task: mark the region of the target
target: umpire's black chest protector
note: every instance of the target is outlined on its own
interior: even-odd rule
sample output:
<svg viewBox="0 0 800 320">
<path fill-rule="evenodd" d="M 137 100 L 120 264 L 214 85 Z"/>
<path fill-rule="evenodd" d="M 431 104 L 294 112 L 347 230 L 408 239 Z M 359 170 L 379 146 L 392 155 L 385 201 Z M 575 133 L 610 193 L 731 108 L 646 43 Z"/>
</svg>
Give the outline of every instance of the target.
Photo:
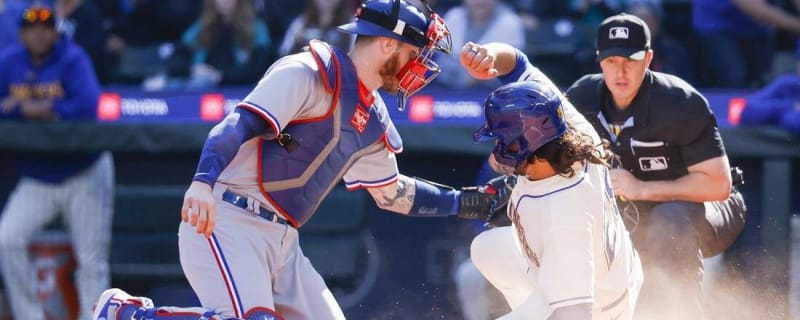
<svg viewBox="0 0 800 320">
<path fill-rule="evenodd" d="M 724 150 L 715 119 L 705 99 L 692 87 L 676 77 L 651 71 L 647 71 L 644 81 L 636 97 L 630 106 L 632 113 L 617 135 L 612 131 L 601 104 L 611 100 L 610 94 L 600 74 L 587 76 L 575 83 L 567 92 L 568 98 L 593 126 L 601 137 L 611 142 L 611 148 L 615 155 L 612 165 L 628 169 L 638 178 L 646 181 L 657 180 L 673 180 L 688 174 L 688 167 L 699 162 L 724 154 Z"/>
</svg>

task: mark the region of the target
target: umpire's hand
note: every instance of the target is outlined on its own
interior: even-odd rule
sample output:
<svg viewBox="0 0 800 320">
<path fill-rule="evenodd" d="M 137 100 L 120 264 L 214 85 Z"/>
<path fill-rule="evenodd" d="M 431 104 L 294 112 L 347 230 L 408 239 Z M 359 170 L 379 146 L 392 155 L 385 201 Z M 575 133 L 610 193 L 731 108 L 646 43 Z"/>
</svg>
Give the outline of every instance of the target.
<svg viewBox="0 0 800 320">
<path fill-rule="evenodd" d="M 212 194 L 212 190 L 211 186 L 203 182 L 197 181 L 193 181 L 185 194 L 181 212 L 182 222 L 190 222 L 192 226 L 196 226 L 197 232 L 203 234 L 206 238 L 210 238 L 215 226 L 215 201 Z"/>
<path fill-rule="evenodd" d="M 641 181 L 635 177 L 632 173 L 624 169 L 618 168 L 609 170 L 611 185 L 613 190 L 616 195 L 626 200 L 653 200 L 646 197 L 645 194 L 647 188 L 641 185 Z"/>
</svg>

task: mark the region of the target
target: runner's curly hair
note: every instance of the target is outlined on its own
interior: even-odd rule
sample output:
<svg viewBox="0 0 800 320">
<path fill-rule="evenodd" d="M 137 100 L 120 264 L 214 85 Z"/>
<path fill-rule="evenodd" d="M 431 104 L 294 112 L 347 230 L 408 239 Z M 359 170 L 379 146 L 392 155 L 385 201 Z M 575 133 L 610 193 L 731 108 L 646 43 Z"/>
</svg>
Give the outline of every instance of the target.
<svg viewBox="0 0 800 320">
<path fill-rule="evenodd" d="M 599 147 L 595 145 L 592 138 L 588 135 L 581 133 L 570 127 L 562 136 L 545 144 L 534 152 L 528 159 L 528 163 L 532 163 L 536 158 L 547 160 L 552 167 L 558 174 L 568 177 L 572 177 L 575 173 L 572 166 L 575 162 L 585 160 L 597 164 L 607 166 L 612 153 L 608 150 L 609 144 L 605 139 Z"/>
</svg>

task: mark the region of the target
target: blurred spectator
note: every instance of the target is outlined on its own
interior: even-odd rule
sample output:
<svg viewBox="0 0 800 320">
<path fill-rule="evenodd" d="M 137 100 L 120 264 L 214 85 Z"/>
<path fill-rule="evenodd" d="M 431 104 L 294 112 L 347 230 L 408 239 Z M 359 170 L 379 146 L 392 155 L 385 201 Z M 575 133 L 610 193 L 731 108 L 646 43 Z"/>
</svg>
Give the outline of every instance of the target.
<svg viewBox="0 0 800 320">
<path fill-rule="evenodd" d="M 628 3 L 627 10 L 629 13 L 639 17 L 647 24 L 651 32 L 651 47 L 655 53 L 652 61 L 650 65 L 650 69 L 655 71 L 667 73 L 677 76 L 691 83 L 694 83 L 692 64 L 688 51 L 684 46 L 670 35 L 662 31 L 662 19 L 664 14 L 660 0 L 633 0 Z"/>
<path fill-rule="evenodd" d="M 533 16 L 537 21 L 539 16 L 544 19 L 571 18 L 589 24 L 594 28 L 604 19 L 636 4 L 645 3 L 649 3 L 659 7 L 659 20 L 664 18 L 660 0 L 558 0 L 508 0 L 518 11 L 523 16 L 528 15 Z"/>
<path fill-rule="evenodd" d="M 535 30 L 543 19 L 556 19 L 569 17 L 569 2 L 560 0 L 506 0 L 505 2 L 507 3 L 515 10 L 522 20 L 526 30 Z"/>
<path fill-rule="evenodd" d="M 561 18 L 572 17 L 571 8 L 571 1 L 555 0 L 510 0 L 511 5 L 516 8 L 521 15 L 524 13 L 543 18 Z"/>
<path fill-rule="evenodd" d="M 774 51 L 772 66 L 766 78 L 767 83 L 782 75 L 788 73 L 794 73 L 796 64 L 795 52 L 798 34 L 789 31 L 785 29 L 776 28 L 773 35 Z M 785 0 L 781 1 L 774 1 L 773 3 L 786 13 L 793 16 L 800 16 L 800 12 L 797 5 L 800 4 L 800 0 Z"/>
<path fill-rule="evenodd" d="M 543 19 L 569 18 L 588 23 L 595 28 L 604 18 L 619 12 L 623 9 L 625 3 L 632 0 L 510 0 L 512 4 L 522 16 L 534 16 L 536 20 Z"/>
<path fill-rule="evenodd" d="M 19 0 L 0 0 L 0 48 L 5 48 L 19 41 L 17 32 L 18 30 L 18 24 L 19 16 L 21 15 L 24 7 Z"/>
<path fill-rule="evenodd" d="M 352 0 L 305 0 L 306 5 L 304 13 L 293 20 L 287 31 L 279 48 L 278 53 L 280 56 L 300 52 L 308 43 L 312 39 L 317 39 L 322 40 L 347 52 L 352 44 L 353 37 L 336 29 L 337 26 L 348 23 L 352 20 L 355 9 Z"/>
<path fill-rule="evenodd" d="M 447 71 L 440 74 L 435 81 L 439 85 L 452 89 L 459 89 L 480 87 L 490 89 L 500 85 L 499 80 L 485 81 L 480 81 L 473 78 L 459 64 L 460 48 L 468 42 L 482 43 L 501 42 L 520 48 L 526 48 L 526 40 L 524 27 L 521 19 L 509 6 L 499 0 L 464 0 L 462 4 L 447 11 L 443 17 L 451 32 L 453 52 L 449 55 L 437 55 L 436 59 L 442 69 Z"/>
<path fill-rule="evenodd" d="M 424 1 L 428 3 L 426 4 L 436 12 L 441 13 L 446 12 L 451 9 L 461 4 L 463 0 L 414 0 L 421 3 L 419 4 L 413 4 L 419 8 L 425 7 L 421 2 Z M 413 3 L 415 1 L 409 1 Z"/>
<path fill-rule="evenodd" d="M 205 0 L 203 10 L 199 19 L 184 32 L 181 42 L 171 60 L 166 85 L 170 86 L 169 79 L 187 79 L 186 85 L 190 88 L 201 88 L 222 85 L 236 85 L 253 84 L 260 78 L 275 58 L 274 50 L 266 24 L 256 17 L 252 3 L 248 0 Z M 151 89 L 159 87 L 152 79 L 145 86 Z"/>
<path fill-rule="evenodd" d="M 505 0 L 504 2 L 510 6 L 519 16 L 526 30 L 530 30 L 535 29 L 538 25 L 540 18 L 535 10 L 536 3 L 542 1 L 530 0 Z"/>
<path fill-rule="evenodd" d="M 195 0 L 94 0 L 104 4 L 99 6 L 107 16 L 112 17 L 111 28 L 112 35 L 118 38 L 117 40 L 128 46 L 147 46 L 156 45 L 167 42 L 174 42 L 181 38 L 181 34 L 197 19 L 202 7 L 202 2 Z"/>
<path fill-rule="evenodd" d="M 777 125 L 796 134 L 800 134 L 800 43 L 798 43 L 798 49 L 796 53 L 796 61 L 797 70 L 793 73 L 786 74 L 777 78 L 767 86 L 747 97 L 747 103 L 741 115 L 740 122 L 743 125 Z"/>
<path fill-rule="evenodd" d="M 105 20 L 101 13 L 92 1 L 82 0 L 55 0 L 55 12 L 58 19 L 58 28 L 61 33 L 70 38 L 84 49 L 88 53 L 98 78 L 101 84 L 106 84 L 110 82 L 113 74 L 114 67 L 117 61 L 117 57 L 105 47 L 109 37 L 108 27 L 105 23 Z"/>
<path fill-rule="evenodd" d="M 773 28 L 784 29 L 800 35 L 800 18 L 791 15 L 772 5 L 765 0 L 693 0 L 692 23 L 698 41 L 701 57 L 701 85 L 717 87 L 747 87 L 760 86 L 770 69 L 773 56 Z"/>
<path fill-rule="evenodd" d="M 582 21 L 593 25 L 597 25 L 606 18 L 620 12 L 624 5 L 624 0 L 571 0 L 563 2 L 568 2 L 570 5 L 569 11 L 573 17 Z"/>
<path fill-rule="evenodd" d="M 302 14 L 306 3 L 305 1 L 291 0 L 252 0 L 253 4 L 258 16 L 266 22 L 270 31 L 270 36 L 274 43 L 281 43 L 293 19 Z M 361 0 L 347 0 L 359 5 Z"/>
<path fill-rule="evenodd" d="M 21 179 L 9 197 L 0 219 L 0 264 L 14 319 L 39 320 L 45 319 L 43 306 L 37 297 L 33 271 L 29 258 L 28 246 L 35 234 L 60 214 L 69 232 L 72 247 L 78 262 L 75 276 L 81 320 L 90 317 L 95 299 L 109 284 L 109 255 L 114 177 L 111 153 L 46 155 L 15 154 L 12 160 Z M 0 119 L 19 121 L 91 121 L 96 119 L 95 110 L 100 93 L 100 88 L 87 54 L 82 48 L 57 32 L 54 13 L 46 7 L 32 7 L 21 15 L 19 36 L 22 43 L 8 47 L 0 53 Z"/>
<path fill-rule="evenodd" d="M 113 73 L 113 83 L 141 83 L 145 78 L 164 71 L 167 61 L 174 50 L 174 43 L 180 39 L 182 33 L 197 19 L 202 7 L 202 2 L 194 0 L 172 0 L 168 1 L 148 0 L 93 0 L 106 20 L 102 23 L 108 27 L 111 33 L 105 44 L 105 49 L 118 59 L 117 69 Z"/>
</svg>

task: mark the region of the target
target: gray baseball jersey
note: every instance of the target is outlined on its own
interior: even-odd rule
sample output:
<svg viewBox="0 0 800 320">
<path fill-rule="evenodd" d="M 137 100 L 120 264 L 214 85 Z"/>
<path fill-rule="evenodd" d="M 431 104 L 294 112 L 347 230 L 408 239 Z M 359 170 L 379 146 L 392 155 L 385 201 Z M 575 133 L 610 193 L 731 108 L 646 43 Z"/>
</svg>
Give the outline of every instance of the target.
<svg viewBox="0 0 800 320">
<path fill-rule="evenodd" d="M 319 78 L 318 66 L 310 54 L 304 53 L 285 57 L 273 65 L 265 76 L 244 100 L 239 107 L 248 109 L 260 115 L 269 122 L 272 127 L 267 138 L 271 138 L 281 131 L 291 122 L 322 117 L 329 111 L 333 97 L 327 92 Z M 218 183 L 234 191 L 252 198 L 269 208 L 275 210 L 260 190 L 257 172 L 254 167 L 258 161 L 259 138 L 254 138 L 242 145 L 233 160 L 220 175 Z M 388 184 L 396 179 L 398 172 L 395 153 L 387 148 L 379 148 L 372 153 L 359 158 L 345 174 L 343 178 L 349 190 Z M 373 108 L 385 109 L 386 105 L 377 91 L 372 93 L 375 99 Z"/>
<path fill-rule="evenodd" d="M 254 311 L 278 314 L 285 319 L 343 319 L 344 315 L 321 277 L 303 254 L 298 242 L 298 231 L 292 225 L 294 211 L 281 207 L 271 197 L 267 189 L 276 186 L 263 182 L 262 161 L 266 155 L 262 149 L 264 141 L 274 139 L 296 123 L 314 122 L 318 119 L 347 117 L 343 125 L 350 125 L 351 114 L 344 114 L 340 105 L 333 109 L 332 102 L 341 100 L 334 96 L 321 78 L 320 65 L 310 52 L 285 57 L 274 64 L 252 91 L 238 107 L 246 109 L 262 117 L 271 127 L 265 136 L 254 138 L 242 144 L 232 161 L 221 174 L 212 192 L 217 200 L 217 222 L 211 239 L 206 239 L 186 223 L 181 224 L 179 231 L 180 259 L 185 273 L 203 306 L 223 316 L 245 318 Z M 373 141 L 346 166 L 340 176 L 350 190 L 383 185 L 394 182 L 399 175 L 394 152 L 400 151 L 385 139 Z M 372 105 L 368 107 L 372 115 L 385 113 L 386 106 L 377 92 L 372 92 Z M 278 182 L 284 185 L 299 183 L 311 172 L 319 170 L 320 165 L 313 160 L 299 178 Z M 291 223 L 277 223 L 265 220 L 251 212 L 260 210 L 273 213 Z M 222 200 L 226 192 L 236 194 L 246 201 L 248 210 Z M 170 308 L 169 312 L 181 312 L 181 309 Z M 263 170 L 273 170 L 264 166 Z"/>
</svg>

